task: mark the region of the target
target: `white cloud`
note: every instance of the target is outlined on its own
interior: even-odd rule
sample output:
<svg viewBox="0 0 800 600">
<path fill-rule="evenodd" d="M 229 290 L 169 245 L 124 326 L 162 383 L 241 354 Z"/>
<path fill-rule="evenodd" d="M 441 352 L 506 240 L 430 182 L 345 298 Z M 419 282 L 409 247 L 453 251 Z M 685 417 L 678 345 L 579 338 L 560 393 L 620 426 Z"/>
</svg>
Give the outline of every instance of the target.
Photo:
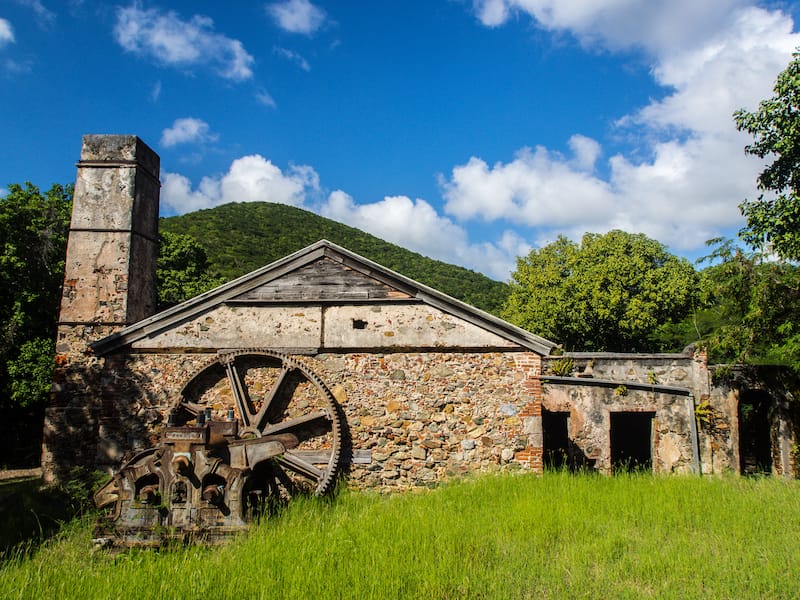
<svg viewBox="0 0 800 600">
<path fill-rule="evenodd" d="M 627 154 L 616 153 L 598 166 L 603 150 L 598 142 L 577 134 L 568 141 L 572 156 L 565 156 L 542 147 L 520 150 L 512 160 L 491 166 L 476 156 L 440 179 L 448 213 L 460 219 L 500 220 L 535 229 L 535 235 L 548 240 L 563 232 L 576 239 L 586 231 L 604 231 L 615 227 L 644 232 L 678 250 L 700 249 L 706 239 L 740 227 L 742 222 L 737 206 L 745 197 L 756 197 L 755 178 L 762 165 L 742 152 L 749 139 L 735 130 L 732 114 L 739 107 L 755 108 L 759 100 L 769 96 L 776 76 L 787 64 L 795 47 L 800 46 L 800 34 L 793 33 L 793 21 L 781 12 L 753 7 L 743 0 L 653 2 L 649 0 L 594 0 L 590 2 L 566 2 L 558 0 L 475 0 L 475 10 L 483 25 L 497 27 L 515 15 L 529 14 L 544 28 L 570 33 L 583 43 L 611 50 L 641 47 L 652 60 L 652 76 L 667 94 L 618 120 L 619 131 L 636 139 L 638 146 Z"/>
<path fill-rule="evenodd" d="M 478 18 L 485 25 L 491 27 L 499 26 L 508 20 L 509 16 L 511 3 L 504 0 L 474 0 L 474 4 Z"/>
<path fill-rule="evenodd" d="M 11 24 L 7 19 L 0 18 L 0 48 L 8 44 L 15 42 L 15 38 Z"/>
<path fill-rule="evenodd" d="M 219 177 L 204 177 L 200 182 L 197 189 L 193 190 L 189 179 L 177 173 L 163 173 L 161 196 L 163 204 L 179 214 L 232 202 L 266 201 L 292 205 L 302 205 L 308 193 L 319 191 L 319 178 L 314 169 L 307 165 L 292 166 L 285 172 L 260 155 L 255 154 L 242 157 L 233 161 L 227 173 Z"/>
<path fill-rule="evenodd" d="M 200 119 L 188 117 L 176 119 L 171 127 L 163 130 L 160 143 L 165 147 L 171 147 L 179 144 L 192 143 L 199 143 L 216 140 L 218 136 L 211 133 L 208 123 Z"/>
<path fill-rule="evenodd" d="M 406 196 L 393 196 L 374 203 L 357 205 L 349 195 L 340 190 L 332 193 L 321 212 L 322 215 L 360 228 L 386 240 L 406 246 L 431 256 L 439 256 L 450 251 L 452 240 L 459 240 L 459 244 L 464 245 L 466 238 L 466 232 L 447 218 L 439 216 L 431 205 L 422 199 L 412 200 Z"/>
<path fill-rule="evenodd" d="M 615 209 L 615 199 L 610 185 L 585 171 L 588 161 L 593 162 L 599 147 L 595 141 L 581 136 L 574 138 L 572 143 L 579 151 L 572 160 L 541 147 L 520 150 L 512 161 L 506 164 L 499 163 L 490 168 L 483 160 L 473 157 L 464 165 L 454 167 L 450 180 L 441 180 L 447 212 L 461 219 L 480 218 L 489 221 L 502 219 L 532 226 L 563 226 L 571 224 L 579 218 L 586 223 L 601 224 Z"/>
<path fill-rule="evenodd" d="M 338 190 L 331 193 L 319 212 L 324 216 L 360 229 L 388 241 L 430 257 L 456 264 L 465 265 L 500 279 L 506 279 L 520 250 L 526 253 L 531 249 L 515 234 L 506 231 L 498 244 L 485 243 L 473 244 L 469 242 L 467 232 L 447 217 L 440 216 L 430 204 L 422 199 L 412 200 L 406 196 L 392 196 L 376 202 L 367 204 L 357 204 L 352 197 L 343 191 Z"/>
<path fill-rule="evenodd" d="M 277 47 L 273 49 L 276 54 L 296 64 L 301 69 L 307 72 L 311 70 L 310 64 L 308 62 L 303 56 L 286 48 Z"/>
<path fill-rule="evenodd" d="M 568 32 L 586 45 L 598 45 L 611 50 L 639 47 L 656 54 L 682 47 L 693 46 L 718 30 L 737 9 L 753 4 L 748 0 L 715 0 L 711 2 L 698 2 L 694 0 L 672 0 L 668 1 L 634 0 L 473 0 L 476 14 L 484 25 L 494 27 L 501 25 L 514 14 L 527 14 L 548 30 Z"/>
<path fill-rule="evenodd" d="M 326 16 L 325 11 L 306 0 L 287 0 L 266 5 L 267 12 L 275 21 L 278 26 L 289 32 L 309 35 L 314 33 L 324 24 Z"/>
<path fill-rule="evenodd" d="M 239 81 L 251 78 L 254 59 L 244 48 L 240 41 L 215 32 L 212 19 L 201 15 L 196 15 L 185 21 L 175 11 L 164 12 L 157 9 L 142 9 L 135 4 L 127 8 L 118 8 L 114 32 L 117 42 L 127 51 L 152 58 L 165 65 L 179 67 L 210 66 L 220 77 Z"/>
</svg>

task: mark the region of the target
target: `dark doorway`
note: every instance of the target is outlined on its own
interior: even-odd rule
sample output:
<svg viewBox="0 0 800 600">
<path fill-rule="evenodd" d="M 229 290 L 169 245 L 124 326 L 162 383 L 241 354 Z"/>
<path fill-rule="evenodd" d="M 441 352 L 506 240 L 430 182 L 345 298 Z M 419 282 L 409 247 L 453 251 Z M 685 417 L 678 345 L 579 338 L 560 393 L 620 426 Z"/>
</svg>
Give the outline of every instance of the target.
<svg viewBox="0 0 800 600">
<path fill-rule="evenodd" d="M 569 412 L 554 412 L 543 410 L 542 417 L 544 460 L 544 469 L 559 469 L 573 466 L 570 456 L 570 442 L 568 431 Z"/>
<path fill-rule="evenodd" d="M 655 412 L 611 412 L 610 417 L 610 436 L 612 467 L 612 471 L 647 471 L 652 470 L 652 425 Z"/>
<path fill-rule="evenodd" d="M 749 475 L 760 474 L 770 474 L 772 470 L 772 446 L 770 432 L 770 421 L 769 414 L 771 403 L 770 395 L 762 390 L 743 390 L 740 395 L 739 410 L 739 430 L 740 464 L 741 473 Z"/>
</svg>

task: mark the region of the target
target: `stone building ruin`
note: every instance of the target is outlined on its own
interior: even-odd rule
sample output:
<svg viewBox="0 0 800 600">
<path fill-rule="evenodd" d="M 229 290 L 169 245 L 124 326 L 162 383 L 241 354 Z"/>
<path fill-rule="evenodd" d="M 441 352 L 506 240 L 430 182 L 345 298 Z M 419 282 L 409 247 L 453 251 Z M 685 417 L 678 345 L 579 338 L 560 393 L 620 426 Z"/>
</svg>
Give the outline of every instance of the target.
<svg viewBox="0 0 800 600">
<path fill-rule="evenodd" d="M 234 401 L 239 393 L 269 405 L 268 395 L 251 376 L 258 360 L 279 370 L 266 388 L 317 386 L 331 397 L 342 420 L 341 464 L 352 486 L 397 489 L 430 485 L 465 473 L 517 470 L 541 472 L 547 464 L 612 472 L 613 468 L 640 467 L 659 473 L 765 472 L 795 477 L 797 440 L 796 383 L 778 372 L 714 371 L 703 353 L 690 350 L 679 354 L 557 354 L 557 344 L 476 309 L 324 240 L 170 309 L 156 313 L 155 278 L 158 233 L 159 157 L 135 136 L 86 135 L 78 167 L 60 318 L 52 399 L 46 411 L 42 467 L 48 481 L 64 480 L 75 465 L 115 472 L 128 458 L 156 444 L 182 406 L 199 419 L 203 401 L 210 421 L 240 418 L 239 427 L 268 429 L 265 416 L 255 409 L 244 421 Z M 288 371 L 300 373 L 298 383 L 283 384 Z M 294 466 L 312 462 L 313 447 Z M 227 385 L 250 387 L 238 392 Z M 313 471 L 327 474 L 324 464 Z"/>
</svg>

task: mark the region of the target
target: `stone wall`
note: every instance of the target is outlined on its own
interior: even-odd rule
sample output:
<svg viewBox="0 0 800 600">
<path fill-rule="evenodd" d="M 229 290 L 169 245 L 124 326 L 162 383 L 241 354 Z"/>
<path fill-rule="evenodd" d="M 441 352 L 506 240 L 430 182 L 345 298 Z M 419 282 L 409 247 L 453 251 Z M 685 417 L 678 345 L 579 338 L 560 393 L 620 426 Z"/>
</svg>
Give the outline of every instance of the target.
<svg viewBox="0 0 800 600">
<path fill-rule="evenodd" d="M 448 478 L 473 472 L 524 469 L 541 473 L 543 443 L 542 410 L 569 412 L 569 436 L 578 448 L 601 473 L 611 471 L 610 420 L 614 412 L 653 412 L 653 468 L 655 472 L 684 473 L 716 473 L 740 471 L 737 409 L 740 395 L 754 386 L 783 391 L 771 414 L 775 453 L 773 461 L 775 474 L 796 475 L 797 415 L 793 414 L 792 379 L 741 374 L 722 381 L 710 377 L 702 355 L 646 355 L 640 360 L 630 355 L 575 355 L 573 371 L 567 375 L 553 375 L 554 366 L 562 357 L 541 357 L 531 352 L 416 352 L 356 352 L 295 355 L 325 382 L 342 408 L 352 448 L 361 458 L 347 467 L 351 484 L 359 488 L 403 489 L 430 485 Z M 59 354 L 56 386 L 69 403 L 51 409 L 46 432 L 45 471 L 57 472 L 62 464 L 98 466 L 111 472 L 134 453 L 155 444 L 171 408 L 180 400 L 180 390 L 213 353 L 176 353 L 122 353 L 101 357 L 81 353 Z M 703 404 L 709 409 L 693 424 L 696 407 Z M 76 347 L 81 341 L 73 339 L 69 346 Z"/>
<path fill-rule="evenodd" d="M 400 489 L 430 484 L 469 472 L 520 469 L 541 470 L 541 426 L 532 425 L 531 411 L 540 414 L 538 394 L 539 357 L 533 353 L 511 352 L 468 353 L 446 352 L 410 352 L 406 353 L 350 353 L 292 357 L 303 362 L 328 385 L 343 410 L 353 451 L 369 459 L 347 467 L 352 486 Z M 196 354 L 115 354 L 104 358 L 63 356 L 57 385 L 71 392 L 72 406 L 48 420 L 44 470 L 64 475 L 62 466 L 66 455 L 74 465 L 96 466 L 111 472 L 138 451 L 155 444 L 171 408 L 180 400 L 180 391 L 196 370 L 214 355 Z M 83 443 L 75 445 L 78 431 Z"/>
<path fill-rule="evenodd" d="M 722 467 L 704 460 L 702 432 L 698 431 L 694 408 L 700 401 L 713 401 L 727 419 L 731 410 L 718 395 L 711 395 L 711 386 L 705 356 L 701 354 L 654 354 L 573 353 L 562 357 L 547 357 L 545 361 L 543 408 L 555 412 L 569 412 L 569 436 L 583 459 L 602 472 L 610 472 L 612 468 L 612 414 L 617 413 L 652 413 L 652 462 L 654 472 L 709 472 L 730 467 L 730 460 Z M 733 451 L 729 438 L 725 443 L 725 449 L 729 455 Z"/>
<path fill-rule="evenodd" d="M 536 399 L 525 385 L 529 379 L 528 361 L 538 364 L 538 356 L 527 353 L 495 353 L 416 353 L 321 355 L 312 361 L 334 386 L 334 392 L 344 409 L 355 449 L 371 450 L 372 463 L 354 465 L 350 477 L 355 486 L 403 488 L 434 483 L 448 477 L 474 472 L 537 467 L 523 451 L 531 449 L 531 441 L 526 433 L 524 412 Z"/>
<path fill-rule="evenodd" d="M 747 472 L 752 465 L 740 463 L 741 453 L 746 455 L 748 442 L 748 424 L 741 420 L 740 407 L 761 403 L 761 416 L 767 439 L 762 440 L 769 446 L 770 470 L 773 474 L 796 478 L 800 477 L 800 401 L 800 378 L 788 368 L 775 366 L 719 365 L 711 369 L 714 384 L 712 390 L 713 408 L 701 428 L 706 434 L 708 455 L 714 458 L 716 467 L 725 461 L 739 472 Z M 724 448 L 726 438 L 736 450 L 735 455 L 729 458 L 719 451 Z"/>
</svg>

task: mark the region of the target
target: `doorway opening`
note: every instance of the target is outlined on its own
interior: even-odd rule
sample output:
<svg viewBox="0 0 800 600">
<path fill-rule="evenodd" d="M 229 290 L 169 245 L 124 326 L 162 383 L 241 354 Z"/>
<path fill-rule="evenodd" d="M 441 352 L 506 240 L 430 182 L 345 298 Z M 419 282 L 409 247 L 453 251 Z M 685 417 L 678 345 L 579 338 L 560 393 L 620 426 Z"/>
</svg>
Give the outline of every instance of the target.
<svg viewBox="0 0 800 600">
<path fill-rule="evenodd" d="M 654 412 L 611 412 L 610 417 L 610 436 L 612 471 L 618 472 L 652 471 L 652 439 Z"/>
<path fill-rule="evenodd" d="M 571 445 L 568 433 L 569 412 L 553 412 L 543 409 L 542 417 L 544 460 L 544 468 L 556 470 L 564 468 L 572 468 L 571 451 Z"/>
<path fill-rule="evenodd" d="M 739 414 L 739 436 L 740 470 L 744 475 L 771 474 L 773 465 L 772 456 L 772 445 L 770 431 L 770 412 L 771 400 L 769 394 L 762 390 L 741 390 L 738 410 Z"/>
</svg>

